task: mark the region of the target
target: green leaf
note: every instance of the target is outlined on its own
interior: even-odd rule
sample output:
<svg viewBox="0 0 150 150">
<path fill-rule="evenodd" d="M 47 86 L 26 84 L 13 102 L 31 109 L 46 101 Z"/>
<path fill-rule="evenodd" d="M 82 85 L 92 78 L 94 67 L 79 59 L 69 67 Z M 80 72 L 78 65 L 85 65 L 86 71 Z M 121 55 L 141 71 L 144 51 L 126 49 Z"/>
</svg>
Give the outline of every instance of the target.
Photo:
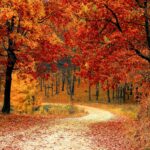
<svg viewBox="0 0 150 150">
<path fill-rule="evenodd" d="M 93 8 L 92 8 L 95 13 L 97 10 L 97 5 L 93 5 Z"/>
<path fill-rule="evenodd" d="M 108 37 L 104 36 L 104 42 L 107 43 L 110 41 Z"/>
</svg>

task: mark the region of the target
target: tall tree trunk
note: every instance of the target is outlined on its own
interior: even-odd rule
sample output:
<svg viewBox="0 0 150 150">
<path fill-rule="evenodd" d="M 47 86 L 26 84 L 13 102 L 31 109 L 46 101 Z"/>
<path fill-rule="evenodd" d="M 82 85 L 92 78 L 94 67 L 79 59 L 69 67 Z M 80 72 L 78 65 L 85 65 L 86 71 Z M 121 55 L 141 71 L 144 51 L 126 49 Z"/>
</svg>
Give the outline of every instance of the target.
<svg viewBox="0 0 150 150">
<path fill-rule="evenodd" d="M 126 82 L 123 88 L 123 103 L 125 103 L 126 99 Z"/>
<path fill-rule="evenodd" d="M 77 80 L 78 80 L 78 87 L 79 87 L 81 83 L 81 80 L 80 75 Z M 79 73 L 80 71 L 80 66 L 78 69 Z"/>
<path fill-rule="evenodd" d="M 113 87 L 112 96 L 114 102 L 115 96 L 115 91 Z"/>
<path fill-rule="evenodd" d="M 123 87 L 121 87 L 121 92 L 120 95 L 121 93 L 121 98 L 123 98 Z"/>
<path fill-rule="evenodd" d="M 47 89 L 47 97 L 49 97 L 49 91 L 51 87 L 50 84 L 48 84 Z"/>
<path fill-rule="evenodd" d="M 119 86 L 121 85 L 118 85 L 117 90 L 118 94 L 117 92 L 117 102 L 120 103 L 120 87 Z"/>
<path fill-rule="evenodd" d="M 9 114 L 10 112 L 10 100 L 11 88 L 12 78 L 12 74 L 14 67 L 14 66 L 16 62 L 16 57 L 14 53 L 12 51 L 10 55 L 9 53 L 8 60 L 8 62 L 6 72 L 5 87 L 4 98 L 4 102 L 2 110 L 3 113 L 5 113 Z"/>
<path fill-rule="evenodd" d="M 9 114 L 10 112 L 10 99 L 11 89 L 12 77 L 12 73 L 17 59 L 15 54 L 14 51 L 14 44 L 13 40 L 9 38 L 9 36 L 12 32 L 13 34 L 14 28 L 15 17 L 13 16 L 11 20 L 11 22 L 6 21 L 8 22 L 6 22 L 8 33 L 8 48 L 5 48 L 5 49 L 7 52 L 7 63 L 6 74 L 5 85 L 4 100 L 3 108 L 2 109 L 2 113 L 6 113 Z"/>
<path fill-rule="evenodd" d="M 74 67 L 73 72 L 74 70 L 73 74 L 71 87 L 71 92 L 73 96 L 75 92 L 75 84 L 76 78 L 75 74 L 76 70 L 76 67 Z"/>
<path fill-rule="evenodd" d="M 130 89 L 130 95 L 134 94 L 133 93 L 133 84 L 131 84 Z"/>
<path fill-rule="evenodd" d="M 51 86 L 52 92 L 52 96 L 54 96 L 54 85 L 53 80 Z"/>
<path fill-rule="evenodd" d="M 65 71 L 62 71 L 62 91 L 64 91 L 65 87 Z"/>
<path fill-rule="evenodd" d="M 72 95 L 74 95 L 75 89 L 75 75 L 73 75 L 73 77 L 71 87 L 71 91 Z"/>
<path fill-rule="evenodd" d="M 116 85 L 115 92 L 115 103 L 119 102 L 118 101 L 118 85 Z"/>
<path fill-rule="evenodd" d="M 108 103 L 111 103 L 110 92 L 109 86 L 109 82 L 107 80 L 107 89 L 108 87 L 107 92 L 107 99 Z"/>
<path fill-rule="evenodd" d="M 149 54 L 148 59 L 149 57 L 149 63 L 150 61 L 150 29 L 149 24 L 150 26 L 149 16 L 150 18 L 149 13 L 149 6 L 150 8 L 149 4 L 150 5 L 148 1 L 149 0 L 145 0 L 144 3 L 144 9 L 145 13 L 144 11 L 145 15 L 145 29 L 147 40 L 147 42 L 149 50 Z"/>
<path fill-rule="evenodd" d="M 111 103 L 110 93 L 110 89 L 108 87 L 107 92 L 107 97 L 108 103 Z"/>
<path fill-rule="evenodd" d="M 59 92 L 58 91 L 58 75 L 56 73 L 56 79 L 55 83 L 56 85 L 56 89 L 55 93 L 57 96 Z"/>
<path fill-rule="evenodd" d="M 122 90 L 121 85 L 119 87 L 119 103 L 121 103 Z"/>
<path fill-rule="evenodd" d="M 67 71 L 67 77 L 66 75 L 67 79 L 67 88 L 66 86 L 67 90 L 67 93 L 70 97 L 70 103 L 73 99 L 72 88 L 72 72 L 71 68 L 68 68 Z"/>
<path fill-rule="evenodd" d="M 120 90 L 120 99 L 124 98 L 123 97 L 123 89 L 121 85 Z"/>
</svg>

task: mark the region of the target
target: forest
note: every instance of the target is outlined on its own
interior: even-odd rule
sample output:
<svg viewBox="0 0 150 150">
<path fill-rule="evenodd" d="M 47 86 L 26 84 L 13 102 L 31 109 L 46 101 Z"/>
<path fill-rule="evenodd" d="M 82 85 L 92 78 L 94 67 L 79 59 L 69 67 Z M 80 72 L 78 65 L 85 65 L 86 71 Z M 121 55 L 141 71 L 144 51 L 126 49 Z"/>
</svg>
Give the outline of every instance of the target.
<svg viewBox="0 0 150 150">
<path fill-rule="evenodd" d="M 44 0 L 0 0 L 0 111 L 0 149 L 5 150 L 71 150 L 150 150 L 150 0 Z"/>
</svg>

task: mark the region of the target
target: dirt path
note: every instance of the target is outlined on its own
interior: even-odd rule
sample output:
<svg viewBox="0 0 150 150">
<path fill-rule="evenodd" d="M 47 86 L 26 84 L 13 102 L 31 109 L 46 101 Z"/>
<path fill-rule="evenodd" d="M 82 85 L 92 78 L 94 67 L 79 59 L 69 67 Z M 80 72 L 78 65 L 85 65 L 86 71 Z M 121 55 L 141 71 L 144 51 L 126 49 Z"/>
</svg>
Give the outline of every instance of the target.
<svg viewBox="0 0 150 150">
<path fill-rule="evenodd" d="M 93 139 L 87 133 L 89 129 L 88 127 L 90 123 L 102 122 L 110 120 L 115 118 L 115 116 L 111 113 L 107 111 L 99 109 L 86 106 L 81 106 L 77 105 L 83 109 L 88 112 L 88 115 L 78 118 L 68 118 L 64 119 L 56 120 L 52 126 L 51 124 L 44 126 L 38 126 L 31 129 L 27 129 L 27 130 L 23 132 L 19 132 L 1 137 L 0 135 L 0 149 L 7 150 L 11 149 L 12 150 L 106 150 L 106 148 L 100 147 L 95 147 L 92 145 Z"/>
</svg>

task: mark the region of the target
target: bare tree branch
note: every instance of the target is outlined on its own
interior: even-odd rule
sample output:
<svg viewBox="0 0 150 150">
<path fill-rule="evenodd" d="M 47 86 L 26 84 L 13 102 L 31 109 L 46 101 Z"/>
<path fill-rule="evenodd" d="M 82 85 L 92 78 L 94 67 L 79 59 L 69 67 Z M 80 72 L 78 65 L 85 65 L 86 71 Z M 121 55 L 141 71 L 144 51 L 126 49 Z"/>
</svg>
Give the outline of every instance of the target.
<svg viewBox="0 0 150 150">
<path fill-rule="evenodd" d="M 132 43 L 128 41 L 131 47 L 130 46 L 131 50 L 134 50 L 136 54 L 150 63 L 150 58 L 142 53 L 137 49 L 136 49 Z"/>
<path fill-rule="evenodd" d="M 111 12 L 114 17 L 116 21 L 117 22 L 113 22 L 111 19 L 111 24 L 112 22 L 115 26 L 116 24 L 116 27 L 120 30 L 118 31 L 122 32 L 122 30 L 121 26 L 119 22 L 119 20 L 115 12 L 109 7 L 107 7 L 109 6 L 105 4 L 104 6 L 107 8 L 105 9 L 107 9 Z"/>
</svg>

